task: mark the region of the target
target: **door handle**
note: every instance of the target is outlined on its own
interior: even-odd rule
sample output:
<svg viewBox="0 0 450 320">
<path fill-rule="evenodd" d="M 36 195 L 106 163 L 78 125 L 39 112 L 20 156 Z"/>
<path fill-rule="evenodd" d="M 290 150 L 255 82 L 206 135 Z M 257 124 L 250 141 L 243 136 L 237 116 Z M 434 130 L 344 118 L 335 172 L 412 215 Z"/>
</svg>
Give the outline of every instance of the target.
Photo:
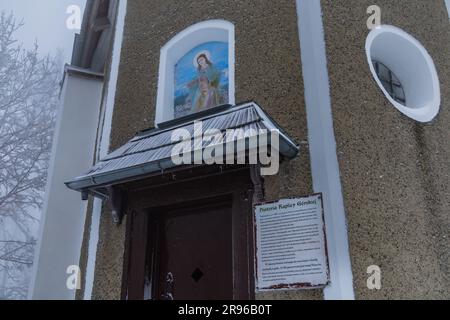
<svg viewBox="0 0 450 320">
<path fill-rule="evenodd" d="M 173 274 L 170 272 L 169 271 L 166 275 L 165 283 L 164 284 L 165 288 L 164 292 L 161 296 L 163 300 L 174 300 L 173 294 L 174 278 Z"/>
</svg>

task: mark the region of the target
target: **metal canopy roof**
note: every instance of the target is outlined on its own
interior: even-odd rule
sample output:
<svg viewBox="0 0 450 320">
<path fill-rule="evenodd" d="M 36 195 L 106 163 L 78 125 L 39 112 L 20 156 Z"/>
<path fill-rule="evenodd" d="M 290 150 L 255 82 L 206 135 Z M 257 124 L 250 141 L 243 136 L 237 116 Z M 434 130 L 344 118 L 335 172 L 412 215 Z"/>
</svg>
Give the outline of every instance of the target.
<svg viewBox="0 0 450 320">
<path fill-rule="evenodd" d="M 161 172 L 176 167 L 171 158 L 171 152 L 174 145 L 180 143 L 171 141 L 171 135 L 174 130 L 182 128 L 188 130 L 192 138 L 200 133 L 194 131 L 194 121 L 202 121 L 203 132 L 209 129 L 219 129 L 223 134 L 228 129 L 255 129 L 278 130 L 280 139 L 279 150 L 280 155 L 290 159 L 295 157 L 300 150 L 291 138 L 254 102 L 247 102 L 236 105 L 223 105 L 187 116 L 163 123 L 157 128 L 140 132 L 132 139 L 124 145 L 108 155 L 84 174 L 64 183 L 70 188 L 79 191 L 86 191 L 100 187 L 116 185 L 131 180 L 137 180 L 141 177 L 153 173 Z M 207 146 L 203 144 L 200 148 L 204 149 Z M 200 147 L 193 146 L 193 150 Z"/>
</svg>

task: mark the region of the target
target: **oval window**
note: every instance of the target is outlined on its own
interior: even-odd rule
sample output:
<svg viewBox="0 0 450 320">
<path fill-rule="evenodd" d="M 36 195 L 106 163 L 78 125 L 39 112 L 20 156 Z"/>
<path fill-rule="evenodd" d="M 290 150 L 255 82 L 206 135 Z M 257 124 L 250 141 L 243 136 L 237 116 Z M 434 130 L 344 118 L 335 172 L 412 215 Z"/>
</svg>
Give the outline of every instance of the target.
<svg viewBox="0 0 450 320">
<path fill-rule="evenodd" d="M 404 31 L 394 26 L 383 25 L 369 32 L 366 42 L 366 53 L 370 69 L 375 80 L 386 97 L 400 112 L 413 119 L 422 122 L 426 122 L 430 121 L 438 114 L 440 105 L 440 88 L 439 81 L 435 66 L 432 59 L 424 47 L 413 37 Z"/>
</svg>

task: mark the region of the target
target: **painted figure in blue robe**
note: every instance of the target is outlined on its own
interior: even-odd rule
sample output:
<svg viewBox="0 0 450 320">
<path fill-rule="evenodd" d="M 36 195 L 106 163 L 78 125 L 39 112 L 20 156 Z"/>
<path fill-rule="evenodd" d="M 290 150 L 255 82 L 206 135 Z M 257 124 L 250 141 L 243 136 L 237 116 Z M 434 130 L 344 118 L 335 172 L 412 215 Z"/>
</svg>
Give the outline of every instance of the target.
<svg viewBox="0 0 450 320">
<path fill-rule="evenodd" d="M 192 111 L 198 111 L 214 107 L 222 103 L 219 88 L 221 72 L 216 69 L 205 53 L 202 53 L 197 56 L 196 61 L 198 65 L 197 70 L 197 77 L 187 84 L 190 91 L 190 101 L 192 105 Z"/>
</svg>

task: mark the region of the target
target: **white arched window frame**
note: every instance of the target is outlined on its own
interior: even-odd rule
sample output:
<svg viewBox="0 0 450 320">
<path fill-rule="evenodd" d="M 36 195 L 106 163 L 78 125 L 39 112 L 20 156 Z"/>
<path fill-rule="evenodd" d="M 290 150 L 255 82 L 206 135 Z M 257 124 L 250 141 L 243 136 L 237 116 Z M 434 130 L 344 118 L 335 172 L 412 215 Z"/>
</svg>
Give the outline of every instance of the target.
<svg viewBox="0 0 450 320">
<path fill-rule="evenodd" d="M 177 62 L 187 53 L 192 49 L 202 44 L 215 41 L 224 42 L 228 44 L 229 92 L 228 102 L 235 105 L 235 38 L 234 25 L 228 21 L 222 20 L 208 20 L 193 25 L 180 32 L 161 48 L 156 109 L 155 120 L 155 125 L 170 120 L 174 119 L 174 69 Z"/>
</svg>

